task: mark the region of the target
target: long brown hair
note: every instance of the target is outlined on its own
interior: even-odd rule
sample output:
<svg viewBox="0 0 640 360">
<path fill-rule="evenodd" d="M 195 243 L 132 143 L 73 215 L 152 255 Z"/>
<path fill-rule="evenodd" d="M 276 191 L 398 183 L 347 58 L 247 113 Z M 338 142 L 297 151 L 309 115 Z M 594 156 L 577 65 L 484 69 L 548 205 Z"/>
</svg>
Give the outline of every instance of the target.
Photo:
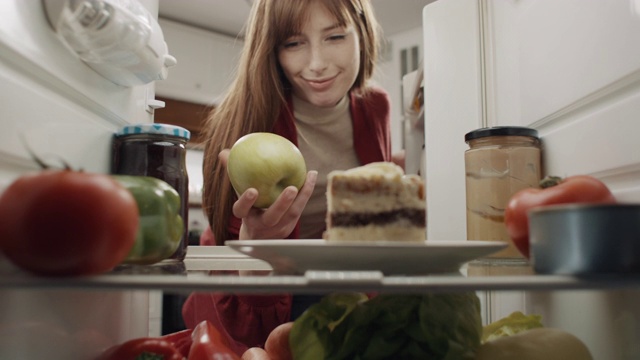
<svg viewBox="0 0 640 360">
<path fill-rule="evenodd" d="M 321 1 L 336 18 L 342 27 L 353 23 L 358 33 L 361 44 L 360 71 L 350 91 L 366 92 L 366 84 L 373 74 L 378 54 L 378 38 L 379 28 L 369 0 L 255 0 L 247 23 L 244 46 L 237 70 L 237 74 L 225 97 L 216 109 L 211 112 L 205 126 L 205 141 L 203 172 L 204 179 L 203 206 L 218 245 L 223 245 L 225 240 L 231 239 L 228 230 L 229 219 L 232 215 L 232 206 L 236 198 L 223 165 L 218 159 L 219 152 L 226 148 L 230 148 L 237 139 L 246 134 L 256 132 L 271 131 L 286 101 L 285 95 L 290 86 L 283 73 L 277 59 L 277 47 L 300 31 L 307 16 L 313 16 L 306 11 L 311 1 Z"/>
</svg>

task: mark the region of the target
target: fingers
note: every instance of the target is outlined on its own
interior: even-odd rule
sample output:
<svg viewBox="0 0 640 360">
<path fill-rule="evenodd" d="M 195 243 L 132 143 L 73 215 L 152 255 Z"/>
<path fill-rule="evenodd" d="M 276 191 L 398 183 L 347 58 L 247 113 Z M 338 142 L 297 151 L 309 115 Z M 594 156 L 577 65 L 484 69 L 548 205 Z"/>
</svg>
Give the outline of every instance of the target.
<svg viewBox="0 0 640 360">
<path fill-rule="evenodd" d="M 317 171 L 311 171 L 307 173 L 307 177 L 303 186 L 300 190 L 293 186 L 287 187 L 270 207 L 266 209 L 260 209 L 253 207 L 258 195 L 257 190 L 252 188 L 245 191 L 233 205 L 233 215 L 242 219 L 242 225 L 240 231 L 240 239 L 257 239 L 280 238 L 286 237 L 294 228 L 313 192 L 317 178 Z"/>
<path fill-rule="evenodd" d="M 305 182 L 303 186 L 300 190 L 297 196 L 294 200 L 289 209 L 289 212 L 291 215 L 295 215 L 296 219 L 300 216 L 312 194 L 316 184 L 317 176 L 317 171 L 309 171 L 306 178 Z"/>
<path fill-rule="evenodd" d="M 296 187 L 291 186 L 285 189 L 278 199 L 263 215 L 263 222 L 269 226 L 273 226 L 284 220 L 293 221 L 297 221 L 311 196 L 317 180 L 317 171 L 308 171 L 304 186 L 298 191 Z"/>
<path fill-rule="evenodd" d="M 218 155 L 218 159 L 222 162 L 223 166 L 226 168 L 230 151 L 230 149 L 223 149 Z"/>
<path fill-rule="evenodd" d="M 276 201 L 267 209 L 263 212 L 262 219 L 263 223 L 267 226 L 273 226 L 279 223 L 282 217 L 289 209 L 296 198 L 298 194 L 298 189 L 294 186 L 290 186 L 285 188 Z"/>
<path fill-rule="evenodd" d="M 248 217 L 258 196 L 258 191 L 254 188 L 249 188 L 240 196 L 237 201 L 233 204 L 232 211 L 235 217 L 242 218 Z"/>
<path fill-rule="evenodd" d="M 300 191 L 300 194 L 304 197 L 304 201 L 303 206 L 307 201 L 311 196 L 317 180 L 318 171 L 309 171 L 305 182 L 303 186 Z"/>
</svg>

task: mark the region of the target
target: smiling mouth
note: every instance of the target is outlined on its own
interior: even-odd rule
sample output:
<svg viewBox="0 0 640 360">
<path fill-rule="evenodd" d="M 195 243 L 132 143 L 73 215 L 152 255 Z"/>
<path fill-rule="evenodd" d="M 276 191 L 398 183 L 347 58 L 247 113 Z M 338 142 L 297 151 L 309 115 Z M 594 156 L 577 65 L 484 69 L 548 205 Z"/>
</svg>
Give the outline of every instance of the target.
<svg viewBox="0 0 640 360">
<path fill-rule="evenodd" d="M 315 80 L 306 80 L 307 83 L 312 89 L 317 90 L 325 90 L 331 86 L 335 78 L 336 77 L 331 78 Z"/>
</svg>

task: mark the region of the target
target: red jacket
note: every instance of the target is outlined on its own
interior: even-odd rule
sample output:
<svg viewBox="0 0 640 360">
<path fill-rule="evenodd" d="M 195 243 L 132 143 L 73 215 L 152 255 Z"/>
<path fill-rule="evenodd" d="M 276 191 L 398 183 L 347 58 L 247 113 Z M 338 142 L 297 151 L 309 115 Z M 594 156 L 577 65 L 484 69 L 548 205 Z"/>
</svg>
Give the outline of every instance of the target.
<svg viewBox="0 0 640 360">
<path fill-rule="evenodd" d="M 220 293 L 194 293 L 189 296 L 182 309 L 183 318 L 187 328 L 192 328 L 204 319 L 212 321 L 230 341 L 237 353 L 242 354 L 247 348 L 256 346 L 263 347 L 269 333 L 277 326 L 290 320 L 292 298 L 291 294 L 263 295 L 232 295 Z M 391 161 L 390 124 L 390 111 L 388 94 L 383 90 L 376 88 L 364 96 L 350 94 L 350 108 L 353 124 L 354 148 L 361 164 L 382 161 Z M 297 135 L 291 97 L 274 126 L 273 132 L 287 138 L 297 145 Z M 232 218 L 228 229 L 237 237 L 241 222 L 239 218 Z M 297 226 L 288 238 L 298 238 L 298 228 Z M 204 240 L 201 244 L 212 245 L 216 242 Z"/>
</svg>

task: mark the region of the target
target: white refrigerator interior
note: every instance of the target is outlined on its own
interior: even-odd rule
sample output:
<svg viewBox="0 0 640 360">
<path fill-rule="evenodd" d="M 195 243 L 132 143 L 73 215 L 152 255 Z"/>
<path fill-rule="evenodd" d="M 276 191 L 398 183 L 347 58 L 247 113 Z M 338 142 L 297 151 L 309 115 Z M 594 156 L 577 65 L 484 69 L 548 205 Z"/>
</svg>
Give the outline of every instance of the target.
<svg viewBox="0 0 640 360">
<path fill-rule="evenodd" d="M 53 30 L 47 20 L 42 0 L 2 0 L 0 5 L 0 96 L 2 103 L 0 110 L 0 189 L 4 189 L 10 182 L 25 172 L 39 169 L 26 150 L 25 144 L 46 161 L 59 165 L 62 158 L 76 169 L 105 173 L 109 171 L 112 132 L 123 125 L 133 123 L 148 123 L 153 121 L 153 109 L 162 105 L 154 101 L 154 84 L 150 82 L 133 86 L 119 85 L 100 74 L 67 48 Z M 100 349 L 124 340 L 148 335 L 148 291 L 70 291 L 51 289 L 16 290 L 0 289 L 0 324 L 5 335 L 0 340 L 0 359 L 33 359 L 37 358 L 60 359 L 92 359 Z M 157 18 L 157 0 L 139 0 L 153 17 Z M 3 268 L 8 264 L 0 259 Z"/>
<path fill-rule="evenodd" d="M 595 176 L 606 183 L 620 202 L 640 202 L 640 144 L 637 139 L 640 128 L 638 117 L 640 109 L 640 8 L 637 1 L 528 0 L 504 1 L 438 0 L 424 8 L 425 137 L 427 160 L 428 237 L 432 239 L 465 239 L 465 230 L 464 133 L 483 126 L 510 125 L 530 126 L 538 130 L 543 144 L 543 174 L 566 176 L 584 174 Z M 640 359 L 640 344 L 638 292 L 627 291 L 543 291 L 505 295 L 490 294 L 498 317 L 525 305 L 527 312 L 542 314 L 545 325 L 564 328 L 581 338 L 590 347 L 595 359 Z"/>
<path fill-rule="evenodd" d="M 535 127 L 543 139 L 544 173 L 561 175 L 590 174 L 606 182 L 621 202 L 640 202 L 640 146 L 636 138 L 640 128 L 637 116 L 640 110 L 640 7 L 636 0 L 518 0 L 437 0 L 424 8 L 424 142 L 411 138 L 414 147 L 425 145 L 426 160 L 413 168 L 426 177 L 428 238 L 435 241 L 465 239 L 464 133 L 483 126 L 512 124 Z M 355 277 L 346 279 L 273 276 L 236 282 L 225 277 L 151 278 L 102 277 L 65 282 L 5 276 L 0 292 L 0 327 L 7 336 L 0 337 L 0 358 L 92 359 L 108 346 L 149 333 L 149 288 L 155 290 L 280 291 L 342 289 L 391 289 L 399 292 L 483 289 L 483 319 L 490 322 L 517 310 L 541 315 L 546 326 L 563 328 L 586 342 L 595 359 L 640 359 L 640 293 L 628 287 L 597 289 L 571 290 L 571 286 L 585 283 L 571 278 L 534 279 L 530 284 L 564 284 L 568 288 L 548 290 L 536 285 L 533 291 L 519 291 L 526 277 L 491 278 L 473 277 Z M 44 159 L 56 163 L 60 158 L 77 168 L 104 173 L 109 171 L 111 135 L 122 124 L 153 122 L 153 110 L 163 104 L 155 100 L 154 83 L 129 86 L 109 80 L 111 72 L 100 72 L 68 49 L 49 25 L 42 0 L 0 0 L 0 96 L 3 100 L 0 110 L 0 190 L 23 173 L 39 169 L 26 150 L 25 144 Z M 255 270 L 256 261 L 232 254 L 208 260 L 206 270 L 228 270 L 240 265 Z M 139 0 L 156 18 L 158 0 Z M 163 57 L 161 68 L 176 63 L 169 57 Z M 505 282 L 509 285 L 506 291 L 491 291 Z M 0 269 L 11 267 L 0 257 Z M 412 159 L 422 150 L 413 148 Z"/>
</svg>

